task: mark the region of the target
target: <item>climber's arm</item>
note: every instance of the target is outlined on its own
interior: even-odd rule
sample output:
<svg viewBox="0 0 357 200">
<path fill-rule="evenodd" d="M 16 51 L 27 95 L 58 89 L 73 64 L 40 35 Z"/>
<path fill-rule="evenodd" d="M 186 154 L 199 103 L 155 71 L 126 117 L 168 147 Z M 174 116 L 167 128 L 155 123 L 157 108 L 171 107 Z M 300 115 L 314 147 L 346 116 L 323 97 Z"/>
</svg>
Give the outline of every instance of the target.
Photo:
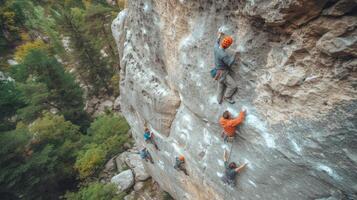
<svg viewBox="0 0 357 200">
<path fill-rule="evenodd" d="M 231 56 L 227 54 L 227 55 L 222 58 L 222 60 L 225 64 L 226 65 L 230 67 L 234 64 L 236 56 L 236 55 Z"/>
<path fill-rule="evenodd" d="M 246 168 L 244 167 L 248 164 L 246 163 L 244 164 L 234 170 L 238 173 L 244 168 Z"/>
<path fill-rule="evenodd" d="M 238 117 L 234 119 L 229 122 L 229 126 L 236 126 L 240 124 L 244 119 L 245 115 L 245 112 L 243 111 L 241 111 Z"/>
<path fill-rule="evenodd" d="M 224 71 L 219 69 L 218 68 L 217 73 L 214 79 L 214 80 L 218 80 L 221 76 L 223 72 Z"/>
<path fill-rule="evenodd" d="M 224 34 L 225 33 L 219 32 L 218 33 L 218 37 L 217 37 L 215 45 L 218 45 L 219 48 L 220 45 L 220 41 Z"/>
</svg>

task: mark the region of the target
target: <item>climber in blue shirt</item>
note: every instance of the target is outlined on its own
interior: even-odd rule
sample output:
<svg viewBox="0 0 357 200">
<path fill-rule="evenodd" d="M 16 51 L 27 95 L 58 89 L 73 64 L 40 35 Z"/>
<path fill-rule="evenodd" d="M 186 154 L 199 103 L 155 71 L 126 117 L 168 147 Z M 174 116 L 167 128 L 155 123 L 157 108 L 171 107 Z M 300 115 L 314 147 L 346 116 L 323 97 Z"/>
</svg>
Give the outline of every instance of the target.
<svg viewBox="0 0 357 200">
<path fill-rule="evenodd" d="M 214 54 L 215 68 L 217 72 L 215 75 L 214 79 L 218 81 L 218 94 L 217 98 L 219 105 L 225 100 L 233 105 L 235 102 L 232 97 L 237 90 L 237 84 L 230 74 L 231 67 L 235 62 L 238 52 L 231 56 L 225 50 L 230 47 L 233 42 L 232 36 L 226 36 L 221 32 L 219 32 L 217 40 L 214 46 Z"/>
<path fill-rule="evenodd" d="M 235 162 L 228 163 L 228 159 L 227 152 L 225 149 L 224 154 L 224 156 L 223 156 L 225 168 L 224 174 L 222 178 L 221 178 L 224 183 L 229 185 L 233 187 L 236 185 L 236 175 L 240 173 L 243 168 L 248 164 L 246 163 L 244 164 L 239 167 L 238 168 Z"/>
<path fill-rule="evenodd" d="M 148 150 L 144 147 L 139 153 L 141 158 L 147 162 L 149 161 L 153 164 L 154 164 L 153 160 L 151 156 L 151 155 Z"/>
<path fill-rule="evenodd" d="M 159 150 L 158 146 L 155 141 L 154 138 L 154 136 L 152 132 L 150 132 L 150 130 L 146 127 L 144 130 L 144 139 L 146 143 L 150 143 L 153 144 L 156 150 Z"/>
</svg>

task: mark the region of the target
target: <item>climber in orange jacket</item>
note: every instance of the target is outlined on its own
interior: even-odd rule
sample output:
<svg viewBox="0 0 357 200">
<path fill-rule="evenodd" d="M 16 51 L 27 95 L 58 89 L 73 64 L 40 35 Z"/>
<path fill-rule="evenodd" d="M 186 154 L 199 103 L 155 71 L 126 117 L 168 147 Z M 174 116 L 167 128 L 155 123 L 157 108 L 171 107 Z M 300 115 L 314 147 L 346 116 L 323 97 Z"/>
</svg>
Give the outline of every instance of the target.
<svg viewBox="0 0 357 200">
<path fill-rule="evenodd" d="M 186 168 L 184 164 L 185 164 L 185 157 L 183 155 L 179 155 L 181 156 L 175 158 L 175 163 L 174 168 L 177 170 L 183 171 L 185 175 L 189 176 L 188 175 Z"/>
<path fill-rule="evenodd" d="M 222 136 L 223 138 L 224 136 L 224 142 L 226 142 L 228 140 L 232 140 L 234 137 L 236 133 L 236 130 L 237 126 L 243 122 L 245 115 L 246 112 L 245 109 L 242 109 L 238 117 L 234 118 L 232 117 L 230 112 L 229 111 L 225 111 L 219 121 L 219 122 L 223 129 Z"/>
</svg>

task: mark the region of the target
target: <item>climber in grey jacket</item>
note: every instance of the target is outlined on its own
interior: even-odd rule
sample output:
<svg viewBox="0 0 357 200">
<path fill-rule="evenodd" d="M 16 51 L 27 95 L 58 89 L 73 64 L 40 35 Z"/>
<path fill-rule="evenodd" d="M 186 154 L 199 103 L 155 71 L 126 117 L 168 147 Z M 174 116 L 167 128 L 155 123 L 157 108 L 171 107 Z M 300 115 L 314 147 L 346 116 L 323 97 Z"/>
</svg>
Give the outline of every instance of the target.
<svg viewBox="0 0 357 200">
<path fill-rule="evenodd" d="M 219 81 L 218 82 L 218 94 L 217 99 L 220 105 L 225 99 L 229 103 L 233 104 L 235 103 L 233 99 L 232 98 L 237 89 L 237 84 L 234 80 L 229 73 L 231 67 L 234 63 L 236 58 L 237 52 L 232 56 L 231 56 L 225 51 L 233 42 L 233 40 L 231 36 L 225 36 L 222 40 L 222 38 L 224 34 L 220 32 L 219 31 L 217 40 L 215 44 L 214 49 L 215 68 L 217 69 L 217 73 L 214 79 Z"/>
<path fill-rule="evenodd" d="M 236 175 L 240 173 L 243 168 L 248 164 L 246 163 L 244 164 L 239 167 L 237 167 L 235 162 L 228 163 L 228 159 L 227 152 L 225 149 L 224 153 L 224 156 L 223 156 L 225 168 L 224 174 L 222 178 L 221 178 L 224 183 L 228 184 L 233 187 L 235 186 L 236 182 Z"/>
</svg>

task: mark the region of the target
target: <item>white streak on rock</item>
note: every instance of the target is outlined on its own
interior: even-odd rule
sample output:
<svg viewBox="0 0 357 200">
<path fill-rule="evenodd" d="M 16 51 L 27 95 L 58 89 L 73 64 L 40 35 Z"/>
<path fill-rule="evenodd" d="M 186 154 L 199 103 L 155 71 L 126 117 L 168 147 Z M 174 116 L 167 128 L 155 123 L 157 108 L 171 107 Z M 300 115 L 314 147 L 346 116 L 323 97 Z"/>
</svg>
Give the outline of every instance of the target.
<svg viewBox="0 0 357 200">
<path fill-rule="evenodd" d="M 329 176 L 333 178 L 333 179 L 340 180 L 343 178 L 341 177 L 331 168 L 327 166 L 322 164 L 318 164 L 317 166 L 317 170 L 326 172 Z"/>
<path fill-rule="evenodd" d="M 248 114 L 246 118 L 245 124 L 249 125 L 257 129 L 257 132 L 261 134 L 261 135 L 264 139 L 266 144 L 269 148 L 275 148 L 275 143 L 274 139 L 268 131 L 266 127 L 266 123 L 262 121 L 258 118 L 252 114 Z"/>
<path fill-rule="evenodd" d="M 256 188 L 257 186 L 253 181 L 249 179 L 248 182 Z"/>
</svg>

